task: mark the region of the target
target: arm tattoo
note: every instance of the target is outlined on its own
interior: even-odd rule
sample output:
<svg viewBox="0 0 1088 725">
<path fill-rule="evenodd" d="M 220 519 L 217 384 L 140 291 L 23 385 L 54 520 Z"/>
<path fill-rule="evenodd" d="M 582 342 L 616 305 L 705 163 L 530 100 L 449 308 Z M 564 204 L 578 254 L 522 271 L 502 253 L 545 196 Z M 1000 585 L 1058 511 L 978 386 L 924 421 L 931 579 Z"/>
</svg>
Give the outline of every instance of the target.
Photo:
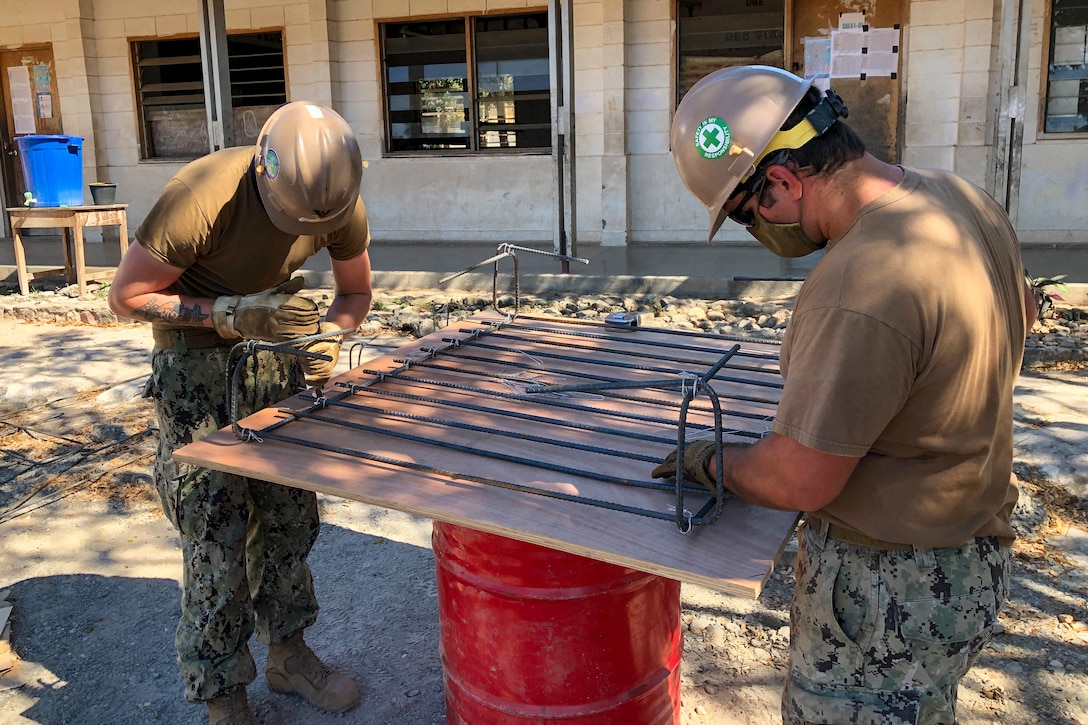
<svg viewBox="0 0 1088 725">
<path fill-rule="evenodd" d="M 173 304 L 160 302 L 158 296 L 152 296 L 150 300 L 140 307 L 133 310 L 132 317 L 150 322 L 166 322 L 175 324 L 200 326 L 204 320 L 208 318 L 208 314 L 203 313 L 199 304 L 194 304 L 188 307 L 180 302 Z"/>
</svg>

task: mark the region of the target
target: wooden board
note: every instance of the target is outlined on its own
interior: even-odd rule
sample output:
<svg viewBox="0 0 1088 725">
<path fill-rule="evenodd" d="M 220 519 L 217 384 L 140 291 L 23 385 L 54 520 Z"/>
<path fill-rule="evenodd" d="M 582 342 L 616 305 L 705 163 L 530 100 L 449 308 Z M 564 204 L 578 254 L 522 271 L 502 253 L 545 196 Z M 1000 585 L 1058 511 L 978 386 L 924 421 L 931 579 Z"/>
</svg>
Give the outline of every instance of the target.
<svg viewBox="0 0 1088 725">
<path fill-rule="evenodd" d="M 641 385 L 703 374 L 738 345 L 711 384 L 723 410 L 721 422 L 726 442 L 752 441 L 767 430 L 781 392 L 776 344 L 652 329 L 624 330 L 551 318 L 519 317 L 511 322 L 490 311 L 453 325 L 344 373 L 327 388 L 323 407 L 308 391 L 238 422 L 254 435 L 244 443 L 229 428 L 175 452 L 178 460 L 390 508 L 738 594 L 757 596 L 796 522 L 797 513 L 767 510 L 728 496 L 720 519 L 682 534 L 668 509 L 676 502 L 675 491 L 635 487 L 631 483 L 661 484 L 649 471 L 675 446 L 683 392 L 664 386 L 550 393 L 526 393 L 531 385 Z M 715 422 L 708 394 L 693 398 L 686 419 L 687 440 L 712 435 Z M 696 513 L 709 498 L 702 493 L 687 493 L 683 508 Z M 596 501 L 622 510 L 594 506 L 545 494 Z M 656 518 L 627 511 L 651 512 Z"/>
</svg>

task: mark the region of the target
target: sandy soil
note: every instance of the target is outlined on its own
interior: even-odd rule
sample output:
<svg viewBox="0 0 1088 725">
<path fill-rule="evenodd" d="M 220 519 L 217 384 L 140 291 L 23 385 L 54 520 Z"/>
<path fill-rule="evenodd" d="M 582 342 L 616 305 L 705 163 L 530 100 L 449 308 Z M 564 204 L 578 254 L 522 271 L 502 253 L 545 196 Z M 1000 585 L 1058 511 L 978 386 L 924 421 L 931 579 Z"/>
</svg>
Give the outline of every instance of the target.
<svg viewBox="0 0 1088 725">
<path fill-rule="evenodd" d="M 0 421 L 0 595 L 14 605 L 10 638 L 20 662 L 0 683 L 0 721 L 15 723 L 205 723 L 203 709 L 184 704 L 173 660 L 172 633 L 176 618 L 180 570 L 176 536 L 159 512 L 148 474 L 154 446 L 153 416 L 146 402 L 104 381 L 62 400 L 6 413 Z M 1088 723 L 1088 520 L 1083 493 L 1067 485 L 1069 470 L 1060 462 L 1084 455 L 1088 432 L 1079 411 L 1088 385 L 1082 369 L 1030 372 L 1018 411 L 1017 468 L 1025 487 L 1017 515 L 1016 571 L 1011 599 L 999 634 L 961 687 L 961 723 Z M 429 521 L 333 498 L 322 498 L 323 530 L 311 559 L 323 610 L 310 639 L 321 655 L 366 685 L 365 705 L 344 716 L 319 715 L 300 702 L 270 693 L 260 677 L 251 688 L 251 698 L 265 723 L 443 723 L 444 715 L 434 575 Z M 684 725 L 776 722 L 788 637 L 788 603 L 792 591 L 791 542 L 761 598 L 752 601 L 685 584 L 682 594 L 685 639 L 681 720 Z M 0 321 L 0 338 L 8 345 L 31 336 Z M 80 328 L 107 346 L 110 328 Z M 259 667 L 264 662 L 263 647 L 253 646 Z"/>
</svg>

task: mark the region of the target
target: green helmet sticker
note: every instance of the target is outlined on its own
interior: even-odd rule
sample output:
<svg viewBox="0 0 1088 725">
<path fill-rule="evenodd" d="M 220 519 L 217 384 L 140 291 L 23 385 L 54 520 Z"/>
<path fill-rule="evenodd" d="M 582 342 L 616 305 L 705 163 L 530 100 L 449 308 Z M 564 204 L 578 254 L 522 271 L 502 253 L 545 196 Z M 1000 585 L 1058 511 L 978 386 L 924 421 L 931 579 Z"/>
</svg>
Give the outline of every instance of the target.
<svg viewBox="0 0 1088 725">
<path fill-rule="evenodd" d="M 265 154 L 264 165 L 266 177 L 270 179 L 275 179 L 278 175 L 280 169 L 279 164 L 278 156 L 273 149 L 268 149 Z"/>
<path fill-rule="evenodd" d="M 724 155 L 731 145 L 731 132 L 727 123 L 719 117 L 709 117 L 698 126 L 695 132 L 695 147 L 699 154 L 705 158 L 711 160 L 716 159 Z"/>
</svg>

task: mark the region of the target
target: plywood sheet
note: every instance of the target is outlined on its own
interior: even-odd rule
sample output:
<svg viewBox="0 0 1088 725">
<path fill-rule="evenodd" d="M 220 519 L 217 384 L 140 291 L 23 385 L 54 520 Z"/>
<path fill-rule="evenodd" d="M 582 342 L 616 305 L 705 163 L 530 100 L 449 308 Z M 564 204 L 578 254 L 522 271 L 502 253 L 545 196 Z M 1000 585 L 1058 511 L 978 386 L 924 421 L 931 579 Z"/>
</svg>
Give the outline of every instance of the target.
<svg viewBox="0 0 1088 725">
<path fill-rule="evenodd" d="M 727 496 L 720 519 L 682 534 L 674 520 L 675 491 L 651 488 L 663 482 L 649 477 L 654 464 L 675 447 L 683 391 L 663 384 L 703 374 L 738 345 L 711 383 L 722 409 L 721 424 L 726 442 L 751 442 L 767 429 L 781 392 L 776 345 L 657 330 L 619 331 L 596 324 L 577 324 L 559 319 L 520 317 L 512 321 L 484 312 L 364 364 L 335 379 L 320 402 L 309 391 L 238 422 L 248 440 L 244 443 L 228 428 L 176 452 L 179 460 L 395 509 L 743 595 L 757 596 L 796 521 L 796 513 L 767 510 Z M 686 419 L 687 440 L 710 435 L 716 423 L 707 393 L 693 398 Z M 527 391 L 536 385 L 610 387 L 606 389 L 535 393 Z M 683 508 L 697 513 L 710 497 L 688 491 Z"/>
</svg>

